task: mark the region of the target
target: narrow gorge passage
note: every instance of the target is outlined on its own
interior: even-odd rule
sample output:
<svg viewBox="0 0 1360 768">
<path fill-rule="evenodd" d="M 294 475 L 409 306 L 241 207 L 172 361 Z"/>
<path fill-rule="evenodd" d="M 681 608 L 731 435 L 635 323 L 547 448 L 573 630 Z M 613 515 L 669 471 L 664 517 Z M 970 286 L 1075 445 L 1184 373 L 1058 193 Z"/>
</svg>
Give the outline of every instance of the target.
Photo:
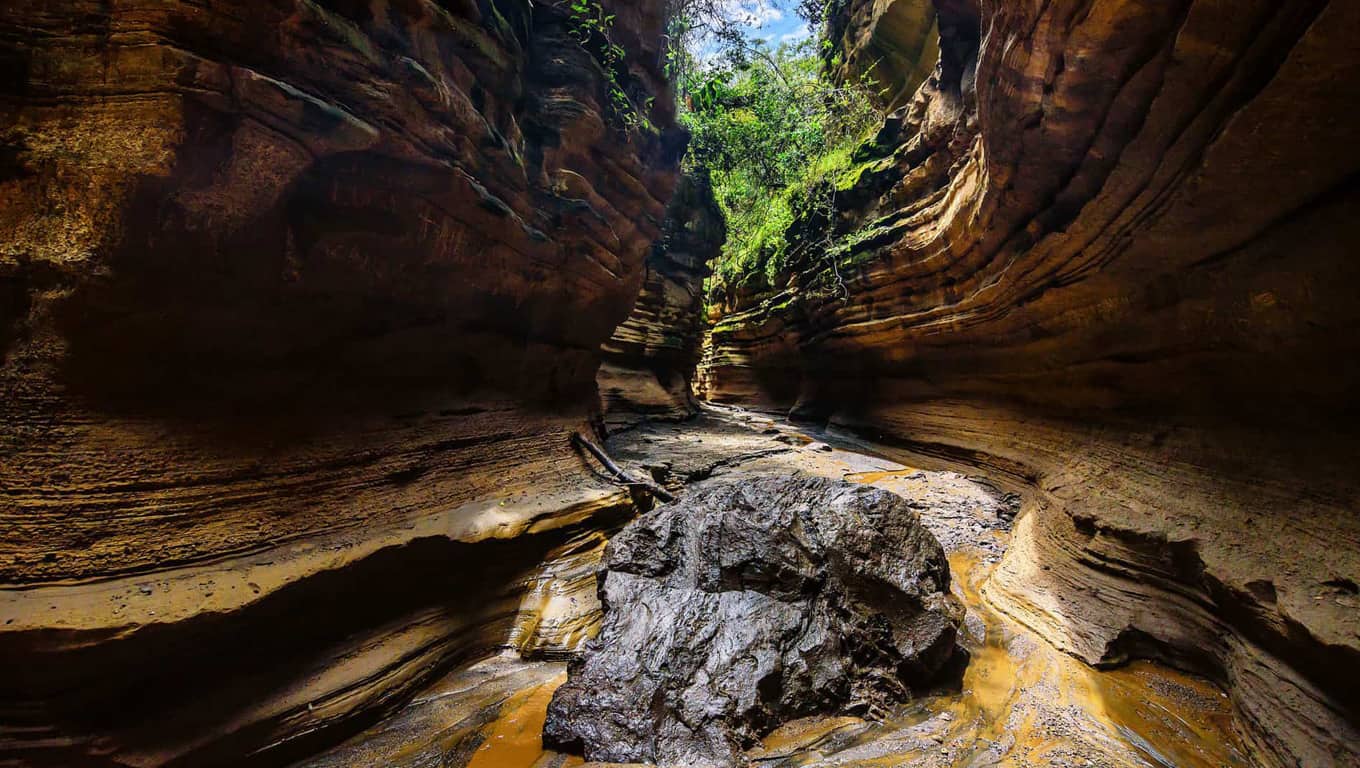
<svg viewBox="0 0 1360 768">
<path fill-rule="evenodd" d="M 624 760 L 634 765 L 1124 768 L 1360 768 L 1360 48 L 1360 1 L 1328 0 L 0 0 L 0 768 L 547 768 Z"/>
<path fill-rule="evenodd" d="M 981 481 L 952 472 L 917 469 L 889 459 L 894 451 L 843 435 L 811 434 L 784 421 L 735 409 L 705 408 L 697 418 L 677 424 L 652 423 L 613 435 L 607 447 L 630 471 L 651 473 L 681 485 L 697 478 L 752 475 L 767 470 L 794 471 L 876 485 L 908 498 L 948 552 L 956 592 L 970 612 L 963 641 L 972 656 L 962 680 L 872 720 L 853 717 L 807 718 L 781 727 L 748 753 L 754 766 L 907 766 L 958 768 L 981 765 L 1221 768 L 1253 765 L 1234 730 L 1231 702 L 1215 685 L 1151 662 L 1138 662 L 1118 670 L 1099 671 L 1056 649 L 990 600 L 984 585 L 1008 545 L 1019 500 Z M 542 748 L 542 726 L 552 691 L 566 680 L 565 662 L 525 661 L 512 651 L 446 677 L 380 727 L 305 765 L 317 768 L 388 764 L 419 765 L 447 754 L 447 766 L 522 768 L 582 765 L 582 759 Z M 549 565 L 542 590 L 533 591 L 529 608 L 567 626 L 580 612 L 599 609 L 591 592 L 556 579 Z"/>
</svg>

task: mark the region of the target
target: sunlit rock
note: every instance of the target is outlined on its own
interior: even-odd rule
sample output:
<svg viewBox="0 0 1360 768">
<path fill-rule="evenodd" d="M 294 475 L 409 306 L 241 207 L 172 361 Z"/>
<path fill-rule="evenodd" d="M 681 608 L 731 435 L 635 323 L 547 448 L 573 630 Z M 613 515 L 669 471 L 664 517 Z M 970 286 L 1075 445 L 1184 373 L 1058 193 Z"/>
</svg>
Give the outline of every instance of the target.
<svg viewBox="0 0 1360 768">
<path fill-rule="evenodd" d="M 1360 765 L 1360 619 L 1353 586 L 1360 582 L 1360 518 L 1355 513 L 1360 443 L 1352 426 L 1360 371 L 1360 306 L 1352 297 L 1360 275 L 1360 192 L 1353 181 L 1360 168 L 1360 59 L 1354 50 L 1360 7 L 1351 2 L 1178 3 L 1062 0 L 1031 4 L 940 0 L 934 3 L 940 51 L 935 70 L 855 155 L 854 182 L 838 192 L 833 230 L 791 234 L 834 241 L 778 275 L 767 293 L 723 296 L 696 384 L 709 399 L 785 409 L 857 430 L 919 453 L 922 462 L 986 475 L 1026 499 L 1015 542 L 991 584 L 999 603 L 1060 646 L 1097 665 L 1150 656 L 1204 673 L 1230 690 L 1243 732 L 1266 765 Z M 832 44 L 870 63 L 893 35 L 902 50 L 914 49 L 916 29 L 891 23 L 882 0 L 851 0 L 834 6 L 855 22 Z M 829 253 L 844 285 L 824 278 Z"/>
</svg>

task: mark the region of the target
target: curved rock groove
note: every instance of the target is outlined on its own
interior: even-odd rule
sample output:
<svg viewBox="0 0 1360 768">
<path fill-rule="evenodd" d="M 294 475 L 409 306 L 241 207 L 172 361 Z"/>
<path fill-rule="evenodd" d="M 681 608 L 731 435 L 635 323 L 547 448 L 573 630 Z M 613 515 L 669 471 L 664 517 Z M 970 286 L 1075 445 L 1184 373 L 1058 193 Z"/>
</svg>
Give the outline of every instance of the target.
<svg viewBox="0 0 1360 768">
<path fill-rule="evenodd" d="M 856 478 L 903 495 L 948 551 L 972 660 L 957 691 L 930 691 L 880 718 L 833 717 L 782 725 L 734 758 L 779 767 L 867 762 L 1151 765 L 1360 766 L 1360 335 L 1360 186 L 1360 5 L 1346 0 L 1044 0 L 832 0 L 824 35 L 829 77 L 879 79 L 886 118 L 834 199 L 834 216 L 794 220 L 783 272 L 704 294 L 727 233 L 710 178 L 681 164 L 686 144 L 666 66 L 669 1 L 389 0 L 7 0 L 0 9 L 0 764 L 21 766 L 386 765 L 567 766 L 573 757 L 544 751 L 538 734 L 564 665 L 603 624 L 596 584 L 606 539 L 652 505 L 649 483 L 683 500 L 688 486 L 762 468 Z M 620 483 L 572 440 L 592 435 L 642 484 Z M 806 429 L 701 402 L 787 413 Z"/>
</svg>

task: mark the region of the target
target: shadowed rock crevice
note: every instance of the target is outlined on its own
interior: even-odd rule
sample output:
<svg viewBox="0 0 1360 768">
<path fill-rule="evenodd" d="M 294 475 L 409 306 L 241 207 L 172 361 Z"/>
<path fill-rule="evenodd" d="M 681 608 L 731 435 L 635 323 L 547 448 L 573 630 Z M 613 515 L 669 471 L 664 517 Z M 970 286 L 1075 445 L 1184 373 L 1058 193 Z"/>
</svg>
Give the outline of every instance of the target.
<svg viewBox="0 0 1360 768">
<path fill-rule="evenodd" d="M 642 289 L 631 313 L 603 347 L 604 360 L 597 378 L 607 428 L 611 431 L 648 419 L 681 419 L 696 412 L 691 383 L 699 360 L 703 328 L 703 283 L 710 273 L 709 263 L 718 255 L 727 237 L 724 219 L 705 169 L 693 169 L 681 178 L 669 208 L 661 237 L 647 258 Z"/>
<path fill-rule="evenodd" d="M 7 657 L 31 659 L 0 683 L 11 726 L 73 739 L 72 748 L 17 749 L 14 753 L 43 765 L 84 765 L 82 735 L 118 733 L 120 758 L 170 765 L 286 765 L 336 743 L 377 721 L 452 666 L 482 658 L 504 644 L 518 618 L 526 578 L 580 531 L 567 529 L 501 541 L 465 543 L 442 538 L 422 538 L 378 552 L 338 570 L 322 572 L 265 595 L 258 583 L 241 586 L 255 601 L 232 613 L 202 612 L 181 621 L 108 631 L 34 630 L 8 633 L 1 645 Z M 260 749 L 265 739 L 299 719 L 311 725 L 298 739 Z M 126 601 L 153 599 L 168 586 L 151 576 Z M 632 508 L 622 505 L 589 521 L 590 529 L 611 527 Z M 233 590 L 238 587 L 204 578 L 210 589 Z"/>
</svg>

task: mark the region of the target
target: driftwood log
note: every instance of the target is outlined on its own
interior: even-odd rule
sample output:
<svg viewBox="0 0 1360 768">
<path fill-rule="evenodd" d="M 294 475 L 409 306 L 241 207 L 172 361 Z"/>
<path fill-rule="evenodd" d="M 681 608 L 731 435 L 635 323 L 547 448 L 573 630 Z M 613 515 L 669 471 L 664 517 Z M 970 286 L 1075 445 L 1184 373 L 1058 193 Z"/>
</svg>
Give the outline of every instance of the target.
<svg viewBox="0 0 1360 768">
<path fill-rule="evenodd" d="M 573 442 L 582 447 L 592 455 L 611 473 L 616 476 L 620 483 L 631 487 L 639 487 L 645 489 L 656 498 L 663 502 L 670 502 L 676 500 L 673 495 L 656 484 L 635 478 L 618 466 L 601 448 L 579 433 L 573 433 Z"/>
</svg>

